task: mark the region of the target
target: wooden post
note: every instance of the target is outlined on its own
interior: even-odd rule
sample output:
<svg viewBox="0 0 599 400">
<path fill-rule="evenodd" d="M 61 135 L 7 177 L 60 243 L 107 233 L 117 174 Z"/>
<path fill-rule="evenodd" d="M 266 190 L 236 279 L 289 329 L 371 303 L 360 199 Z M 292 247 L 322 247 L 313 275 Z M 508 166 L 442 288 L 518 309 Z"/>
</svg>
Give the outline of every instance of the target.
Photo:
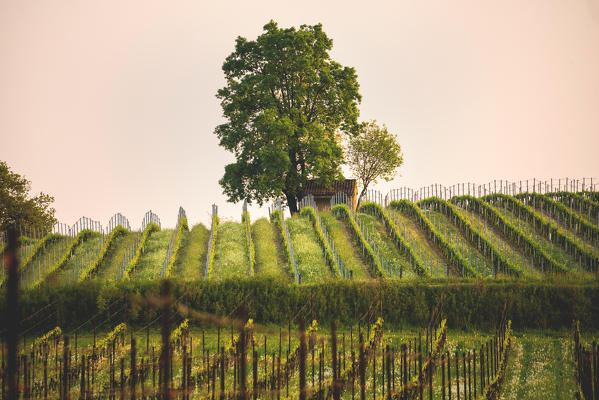
<svg viewBox="0 0 599 400">
<path fill-rule="evenodd" d="M 441 357 L 441 372 L 442 370 L 441 376 L 442 380 L 441 385 L 442 396 L 442 400 L 445 400 L 445 356 L 444 353 Z"/>
<path fill-rule="evenodd" d="M 221 347 L 220 366 L 220 400 L 224 400 L 225 398 L 225 372 L 224 347 L 225 346 Z"/>
<path fill-rule="evenodd" d="M 458 354 L 456 350 L 455 360 L 456 364 L 456 375 L 455 373 L 456 379 L 457 399 L 458 400 L 460 400 L 460 386 L 459 377 L 460 379 L 459 370 L 459 352 Z"/>
<path fill-rule="evenodd" d="M 446 354 L 447 356 L 447 379 L 448 395 L 448 399 L 451 400 L 452 396 L 451 385 L 451 360 L 450 353 L 448 350 Z"/>
<path fill-rule="evenodd" d="M 390 400 L 391 398 L 391 359 L 390 348 L 388 344 L 386 347 L 386 368 L 387 374 L 386 372 L 387 378 L 387 399 Z"/>
<path fill-rule="evenodd" d="M 136 386 L 137 375 L 136 360 L 136 339 L 131 335 L 130 365 L 130 388 L 131 400 L 135 400 L 136 396 L 135 390 Z"/>
<path fill-rule="evenodd" d="M 332 383 L 333 395 L 333 400 L 339 400 L 340 396 L 337 375 L 338 377 L 338 369 L 339 367 L 337 357 L 337 346 L 336 325 L 334 320 L 331 325 L 331 351 L 333 375 Z"/>
<path fill-rule="evenodd" d="M 299 359 L 299 389 L 300 391 L 299 396 L 300 400 L 306 400 L 306 354 L 307 350 L 306 346 L 305 325 L 303 319 L 299 322 L 300 336 Z"/>
<path fill-rule="evenodd" d="M 364 344 L 363 333 L 360 332 L 359 337 L 359 368 L 360 390 L 360 400 L 366 400 L 365 391 L 365 379 L 366 365 L 364 348 Z"/>
</svg>

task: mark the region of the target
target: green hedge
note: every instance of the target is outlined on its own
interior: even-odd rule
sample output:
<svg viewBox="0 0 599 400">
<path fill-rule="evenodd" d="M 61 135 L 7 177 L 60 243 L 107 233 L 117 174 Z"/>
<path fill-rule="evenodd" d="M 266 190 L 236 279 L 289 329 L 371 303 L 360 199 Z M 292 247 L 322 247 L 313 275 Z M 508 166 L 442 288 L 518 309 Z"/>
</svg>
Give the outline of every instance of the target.
<svg viewBox="0 0 599 400">
<path fill-rule="evenodd" d="M 188 230 L 188 223 L 186 218 L 181 218 L 181 219 L 176 235 L 175 243 L 173 249 L 171 256 L 168 263 L 166 272 L 166 276 L 169 277 L 171 273 L 177 258 L 181 243 L 181 239 L 183 234 L 183 230 Z"/>
<path fill-rule="evenodd" d="M 113 229 L 107 238 L 98 256 L 81 274 L 78 281 L 83 281 L 92 275 L 97 269 L 103 261 L 110 247 L 115 239 L 128 233 L 129 231 L 120 225 L 119 225 Z"/>
<path fill-rule="evenodd" d="M 324 250 L 325 256 L 330 269 L 336 278 L 340 278 L 342 277 L 335 267 L 336 260 L 332 250 L 329 246 L 320 225 L 319 220 L 313 208 L 309 206 L 301 208 L 300 215 L 303 216 L 308 215 L 312 222 L 320 243 Z"/>
<path fill-rule="evenodd" d="M 130 278 L 129 274 L 133 271 L 137 264 L 142 254 L 143 249 L 150 234 L 156 231 L 160 231 L 160 226 L 152 222 L 146 226 L 143 232 L 141 239 L 137 246 L 135 255 L 125 268 L 123 278 L 126 279 Z"/>
<path fill-rule="evenodd" d="M 381 316 L 389 326 L 425 326 L 440 297 L 444 293 L 443 313 L 449 328 L 493 330 L 498 324 L 507 299 L 509 317 L 514 328 L 556 329 L 569 328 L 573 319 L 578 319 L 591 329 L 599 329 L 599 281 L 576 284 L 556 281 L 512 280 L 496 280 L 488 281 L 440 280 L 408 282 L 392 280 L 353 281 L 336 280 L 325 283 L 300 285 L 289 284 L 275 278 L 237 278 L 220 281 L 195 280 L 189 281 L 171 279 L 174 299 L 179 299 L 194 310 L 225 317 L 237 309 L 245 298 L 249 317 L 259 324 L 286 324 L 291 316 L 303 317 L 307 320 L 317 319 L 324 326 L 334 319 L 345 325 L 354 324 L 370 310 L 378 310 L 372 321 Z M 37 332 L 47 331 L 58 325 L 68 331 L 100 312 L 94 324 L 111 327 L 120 322 L 141 326 L 160 316 L 160 308 L 142 299 L 159 297 L 161 280 L 137 281 L 126 280 L 110 285 L 94 280 L 57 287 L 45 284 L 37 290 L 26 290 L 20 298 L 22 318 L 27 317 L 48 304 L 52 304 L 47 312 L 48 318 L 38 318 L 23 325 L 20 329 L 26 329 L 35 323 Z M 3 289 L 0 293 L 0 309 L 5 314 L 5 293 Z M 187 316 L 176 314 L 179 322 Z"/>
<path fill-rule="evenodd" d="M 394 241 L 400 250 L 407 255 L 414 270 L 418 275 L 430 277 L 430 272 L 420 264 L 418 259 L 415 254 L 402 236 L 399 229 L 388 215 L 386 211 L 377 203 L 373 202 L 367 202 L 360 205 L 359 211 L 377 215 L 382 219 L 387 228 L 390 232 Z"/>
<path fill-rule="evenodd" d="M 423 214 L 421 210 L 413 203 L 407 200 L 394 200 L 389 205 L 390 208 L 394 208 L 411 214 L 416 218 L 418 222 L 430 238 L 440 249 L 444 256 L 448 259 L 449 263 L 454 265 L 457 273 L 466 276 L 478 276 L 477 272 L 464 260 L 455 247 L 446 242 L 427 218 Z"/>
<path fill-rule="evenodd" d="M 464 206 L 471 210 L 479 213 L 486 212 L 488 220 L 496 227 L 507 232 L 507 236 L 513 241 L 517 241 L 518 245 L 523 247 L 525 252 L 533 258 L 533 263 L 545 265 L 551 267 L 556 272 L 565 272 L 568 270 L 566 266 L 554 260 L 548 255 L 545 252 L 538 243 L 529 238 L 522 230 L 514 226 L 499 213 L 495 207 L 476 197 L 467 195 L 463 196 L 456 196 L 451 199 L 452 203 L 462 202 Z"/>
<path fill-rule="evenodd" d="M 491 243 L 473 227 L 471 223 L 462 217 L 454 205 L 440 198 L 433 197 L 417 202 L 418 206 L 434 206 L 436 210 L 442 213 L 454 221 L 454 222 L 470 242 L 480 251 L 485 255 L 490 257 L 494 265 L 497 270 L 507 270 L 511 274 L 517 276 L 521 275 L 522 271 L 516 267 L 513 263 L 502 254 L 498 248 Z"/>
<path fill-rule="evenodd" d="M 384 275 L 380 259 L 376 255 L 364 236 L 360 228 L 352 216 L 352 214 L 348 206 L 344 204 L 337 204 L 331 210 L 335 217 L 347 220 L 354 234 L 360 243 L 361 243 L 370 262 L 370 271 L 373 277 L 383 277 Z"/>
</svg>

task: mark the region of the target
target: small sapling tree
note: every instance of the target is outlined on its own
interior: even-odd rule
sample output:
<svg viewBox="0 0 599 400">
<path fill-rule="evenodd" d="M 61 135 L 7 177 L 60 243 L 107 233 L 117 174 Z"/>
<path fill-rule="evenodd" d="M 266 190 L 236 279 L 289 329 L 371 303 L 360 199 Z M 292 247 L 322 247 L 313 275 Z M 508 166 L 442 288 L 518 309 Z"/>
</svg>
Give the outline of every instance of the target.
<svg viewBox="0 0 599 400">
<path fill-rule="evenodd" d="M 362 189 L 358 198 L 358 206 L 370 183 L 376 183 L 378 179 L 384 179 L 386 182 L 392 180 L 395 172 L 403 163 L 403 156 L 401 152 L 401 147 L 396 138 L 393 134 L 389 133 L 385 125 L 381 126 L 377 125 L 375 121 L 371 121 L 361 125 L 358 135 L 350 138 L 347 148 L 347 163 Z"/>
</svg>

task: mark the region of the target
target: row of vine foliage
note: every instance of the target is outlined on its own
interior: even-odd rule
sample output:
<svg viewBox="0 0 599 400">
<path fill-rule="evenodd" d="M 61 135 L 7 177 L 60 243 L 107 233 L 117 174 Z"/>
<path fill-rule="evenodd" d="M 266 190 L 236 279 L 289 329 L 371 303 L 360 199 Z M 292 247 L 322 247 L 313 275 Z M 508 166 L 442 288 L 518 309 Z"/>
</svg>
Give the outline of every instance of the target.
<svg viewBox="0 0 599 400">
<path fill-rule="evenodd" d="M 567 206 L 569 202 L 572 208 L 580 208 L 584 207 L 591 212 L 592 216 L 596 216 L 599 212 L 599 203 L 591 198 L 579 193 L 571 192 L 560 191 L 551 192 L 545 193 L 545 197 L 546 196 L 554 200 L 556 199 Z"/>
<path fill-rule="evenodd" d="M 594 236 L 599 235 L 599 228 L 589 222 L 570 209 L 560 202 L 554 200 L 546 195 L 535 193 L 524 193 L 513 196 L 518 199 L 529 204 L 533 200 L 539 210 L 539 201 L 543 204 L 547 206 L 546 210 L 550 216 L 554 219 L 558 218 L 566 224 L 567 220 L 569 228 L 588 236 Z M 572 223 L 569 222 L 571 219 Z"/>
<path fill-rule="evenodd" d="M 83 281 L 95 273 L 98 268 L 104 260 L 111 246 L 117 238 L 121 237 L 130 232 L 125 228 L 119 225 L 113 229 L 108 236 L 105 241 L 100 252 L 96 258 L 81 274 L 78 281 Z"/>
<path fill-rule="evenodd" d="M 288 272 L 291 277 L 295 277 L 295 273 L 293 265 L 292 257 L 289 251 L 289 247 L 291 238 L 288 238 L 285 232 L 283 225 L 282 217 L 279 211 L 277 209 L 271 213 L 270 217 L 270 221 L 278 228 L 282 242 L 288 267 Z"/>
<path fill-rule="evenodd" d="M 454 247 L 449 244 L 437 231 L 436 229 L 417 206 L 412 202 L 405 200 L 394 200 L 389 205 L 389 207 L 413 216 L 416 220 L 418 224 L 424 231 L 428 238 L 434 242 L 439 248 L 443 255 L 455 269 L 457 274 L 460 274 L 461 270 L 463 276 L 477 276 L 476 272 L 463 258 Z"/>
<path fill-rule="evenodd" d="M 52 275 L 58 272 L 65 266 L 72 256 L 77 248 L 84 242 L 93 237 L 101 235 L 98 232 L 87 229 L 80 231 L 74 239 L 70 244 L 60 260 L 48 270 L 46 271 L 45 275 L 41 276 L 31 287 L 37 287 L 41 284 Z"/>
<path fill-rule="evenodd" d="M 588 252 L 577 243 L 572 240 L 559 231 L 556 224 L 549 220 L 545 220 L 538 215 L 530 206 L 526 205 L 521 201 L 514 197 L 501 194 L 494 194 L 483 197 L 483 200 L 487 202 L 495 201 L 500 199 L 513 212 L 519 211 L 525 217 L 529 217 L 534 221 L 537 228 L 545 239 L 550 240 L 570 253 L 577 259 L 579 259 L 586 265 L 595 265 L 597 261 L 593 254 Z"/>
<path fill-rule="evenodd" d="M 504 232 L 510 242 L 516 243 L 523 248 L 525 254 L 532 259 L 533 264 L 549 266 L 555 272 L 567 272 L 567 267 L 561 263 L 553 259 L 543 250 L 539 244 L 528 237 L 523 230 L 513 225 L 492 205 L 476 197 L 467 195 L 463 196 L 456 196 L 451 199 L 452 203 L 469 210 L 484 216 L 493 226 Z"/>
<path fill-rule="evenodd" d="M 580 283 L 553 281 L 551 277 L 541 281 L 503 279 L 475 281 L 452 279 L 418 281 L 384 280 L 357 281 L 351 280 L 336 280 L 315 284 L 298 285 L 278 279 L 262 278 L 228 279 L 224 281 L 171 279 L 175 300 L 185 292 L 194 294 L 184 301 L 191 309 L 218 316 L 226 316 L 235 310 L 243 299 L 251 299 L 246 302 L 248 316 L 260 323 L 286 324 L 291 316 L 298 315 L 306 320 L 316 319 L 325 325 L 335 320 L 354 325 L 372 306 L 374 300 L 381 303 L 375 307 L 390 326 L 420 326 L 428 323 L 428 318 L 439 297 L 445 292 L 446 299 L 444 312 L 449 328 L 494 329 L 493 321 L 502 313 L 506 297 L 510 299 L 510 316 L 514 328 L 557 329 L 570 327 L 573 314 L 591 329 L 599 329 L 599 287 L 596 282 Z M 26 317 L 49 305 L 48 317 L 24 324 L 24 330 L 36 321 L 35 331 L 46 331 L 58 325 L 68 330 L 76 327 L 99 312 L 98 321 L 123 321 L 139 327 L 148 324 L 160 315 L 160 309 L 153 304 L 134 302 L 134 298 L 160 298 L 160 280 L 150 281 L 121 280 L 108 285 L 95 279 L 63 286 L 43 285 L 37 290 L 26 289 L 21 299 L 21 315 Z M 7 312 L 4 288 L 0 293 L 0 312 Z"/>
<path fill-rule="evenodd" d="M 511 328 L 511 321 L 507 321 L 507 324 L 505 328 L 505 332 L 503 335 L 503 341 L 501 347 L 499 366 L 495 375 L 490 383 L 485 388 L 479 399 L 484 400 L 494 400 L 500 398 L 500 391 L 502 383 L 505 377 L 511 343 L 513 339 Z"/>
<path fill-rule="evenodd" d="M 421 264 L 413 251 L 401 234 L 399 228 L 389 216 L 385 209 L 377 203 L 373 202 L 365 202 L 360 205 L 359 211 L 367 213 L 371 215 L 378 216 L 383 222 L 400 252 L 408 258 L 413 269 L 419 276 L 430 276 L 429 272 Z"/>
<path fill-rule="evenodd" d="M 347 205 L 343 204 L 336 204 L 331 211 L 336 218 L 342 219 L 348 222 L 355 237 L 362 246 L 369 261 L 369 268 L 370 272 L 373 277 L 380 277 L 384 276 L 383 270 L 380 259 L 379 259 L 362 233 L 360 228 L 354 219 L 351 211 Z"/>
<path fill-rule="evenodd" d="M 574 356 L 575 368 L 575 374 L 577 382 L 576 393 L 576 398 L 580 400 L 594 399 L 593 390 L 597 391 L 599 387 L 599 349 L 593 341 L 593 345 L 586 348 L 581 340 L 580 325 L 580 321 L 573 321 Z"/>
<path fill-rule="evenodd" d="M 432 207 L 437 211 L 449 217 L 471 244 L 479 250 L 484 255 L 490 258 L 496 270 L 504 271 L 508 271 L 510 275 L 520 276 L 521 272 L 505 255 L 501 253 L 499 249 L 487 240 L 486 237 L 475 229 L 470 222 L 463 218 L 454 205 L 440 198 L 432 197 L 417 202 L 419 207 Z"/>
<path fill-rule="evenodd" d="M 577 193 L 565 192 L 551 192 L 544 195 L 559 202 L 568 208 L 568 207 L 575 212 L 578 207 L 578 215 L 583 216 L 586 214 L 590 223 L 599 228 L 599 203 L 592 200 Z M 586 209 L 586 212 L 582 209 Z"/>
<path fill-rule="evenodd" d="M 251 268 L 250 272 L 250 276 L 253 276 L 255 272 L 255 251 L 251 233 L 251 223 L 250 219 L 249 212 L 242 212 L 242 221 L 246 227 L 245 231 L 246 241 L 246 245 L 248 249 L 248 255 L 250 263 Z"/>
<path fill-rule="evenodd" d="M 336 260 L 332 250 L 329 245 L 327 240 L 324 235 L 321 228 L 319 219 L 312 207 L 306 206 L 301 209 L 300 214 L 302 216 L 308 216 L 311 221 L 316 232 L 319 240 L 320 244 L 324 251 L 327 263 L 331 271 L 336 278 L 341 278 L 339 271 L 335 268 Z"/>
<path fill-rule="evenodd" d="M 211 277 L 213 273 L 213 262 L 215 254 L 216 244 L 218 231 L 218 227 L 220 220 L 217 215 L 213 215 L 211 224 L 212 230 L 212 240 L 209 241 L 209 246 L 210 246 L 207 250 L 208 257 L 207 274 L 207 278 Z"/>
<path fill-rule="evenodd" d="M 184 230 L 188 230 L 188 223 L 186 218 L 181 218 L 176 234 L 175 242 L 173 248 L 172 253 L 169 259 L 166 271 L 166 277 L 169 277 L 174 267 L 179 251 Z"/>
<path fill-rule="evenodd" d="M 146 226 L 143 232 L 140 240 L 138 243 L 134 256 L 125 268 L 124 274 L 124 278 L 130 278 L 130 275 L 134 270 L 143 252 L 146 243 L 149 237 L 153 232 L 160 231 L 160 226 L 152 222 Z"/>
<path fill-rule="evenodd" d="M 440 328 L 437 333 L 432 346 L 432 351 L 420 368 L 421 373 L 414 376 L 410 382 L 406 385 L 402 385 L 399 390 L 391 394 L 391 398 L 395 400 L 408 399 L 416 399 L 420 388 L 426 385 L 429 380 L 431 374 L 434 374 L 435 367 L 439 364 L 439 360 L 444 350 L 446 342 L 446 321 L 445 319 L 441 321 Z"/>
</svg>

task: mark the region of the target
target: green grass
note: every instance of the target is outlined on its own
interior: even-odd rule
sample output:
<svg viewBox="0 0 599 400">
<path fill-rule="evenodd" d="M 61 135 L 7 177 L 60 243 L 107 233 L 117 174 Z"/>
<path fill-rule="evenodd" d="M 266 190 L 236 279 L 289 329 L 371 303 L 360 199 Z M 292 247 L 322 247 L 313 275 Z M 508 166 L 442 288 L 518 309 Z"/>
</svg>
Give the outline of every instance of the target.
<svg viewBox="0 0 599 400">
<path fill-rule="evenodd" d="M 302 283 L 320 282 L 332 278 L 332 273 L 327 264 L 322 249 L 311 221 L 308 217 L 296 216 L 285 220 L 290 234 L 296 260 L 301 277 Z"/>
<path fill-rule="evenodd" d="M 93 278 L 102 281 L 115 281 L 115 275 L 128 248 L 134 245 L 138 232 L 130 232 L 115 239 L 111 245 L 104 259 L 98 268 Z"/>
<path fill-rule="evenodd" d="M 387 232 L 385 227 L 382 221 L 376 217 L 363 213 L 357 213 L 357 217 L 364 225 L 375 242 L 378 249 L 386 260 L 390 261 L 394 266 L 393 270 L 395 271 L 396 267 L 402 267 L 402 279 L 417 279 L 418 275 L 414 271 L 407 256 L 403 255 L 399 250 Z"/>
<path fill-rule="evenodd" d="M 513 343 L 509 357 L 507 370 L 500 398 L 504 400 L 521 399 L 537 399 L 541 400 L 558 399 L 573 399 L 576 385 L 574 374 L 574 363 L 572 351 L 573 346 L 571 338 L 565 336 L 559 337 L 522 334 Z"/>
<path fill-rule="evenodd" d="M 252 238 L 255 248 L 255 273 L 260 276 L 272 276 L 288 281 L 290 277 L 287 271 L 287 267 L 283 252 L 281 240 L 277 232 L 277 228 L 265 218 L 261 218 L 254 222 L 251 230 Z"/>
<path fill-rule="evenodd" d="M 209 236 L 209 230 L 202 224 L 198 224 L 192 227 L 191 231 L 184 230 L 181 241 L 181 245 L 175 266 L 174 273 L 175 277 L 180 277 L 184 279 L 197 279 L 203 276 L 205 265 L 207 248 L 207 244 Z"/>
<path fill-rule="evenodd" d="M 362 258 L 359 252 L 360 246 L 353 237 L 352 233 L 344 222 L 339 220 L 329 212 L 321 212 L 319 216 L 331 238 L 334 244 L 336 251 L 344 266 L 353 272 L 353 279 L 369 279 L 371 276 L 365 263 L 365 258 Z"/>
<path fill-rule="evenodd" d="M 145 247 L 139 260 L 133 271 L 133 279 L 155 279 L 161 276 L 163 265 L 166 255 L 174 230 L 172 229 L 165 229 L 152 233 L 148 238 Z"/>
<path fill-rule="evenodd" d="M 66 282 L 72 281 L 78 278 L 81 272 L 90 264 L 94 261 L 102 248 L 103 240 L 102 236 L 99 233 L 98 235 L 90 238 L 79 245 L 74 252 L 61 271 L 57 271 L 51 278 L 51 283 Z"/>
<path fill-rule="evenodd" d="M 212 279 L 225 279 L 239 277 L 246 277 L 250 275 L 249 264 L 249 260 L 246 243 L 245 228 L 245 224 L 230 221 L 218 224 L 218 230 L 213 263 L 213 270 Z"/>
</svg>

